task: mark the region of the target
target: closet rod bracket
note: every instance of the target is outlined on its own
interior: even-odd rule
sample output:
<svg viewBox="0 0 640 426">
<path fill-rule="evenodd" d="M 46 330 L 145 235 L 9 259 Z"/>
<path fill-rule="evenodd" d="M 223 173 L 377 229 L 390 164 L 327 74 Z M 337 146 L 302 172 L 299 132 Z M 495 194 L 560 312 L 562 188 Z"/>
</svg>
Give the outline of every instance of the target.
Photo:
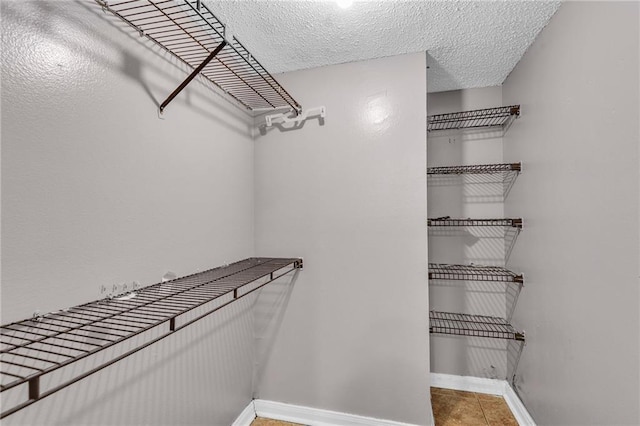
<svg viewBox="0 0 640 426">
<path fill-rule="evenodd" d="M 289 117 L 287 113 L 280 113 L 268 115 L 265 116 L 266 126 L 270 127 L 274 124 L 278 123 L 282 124 L 289 123 L 293 123 L 297 125 L 305 121 L 309 118 L 315 117 L 317 116 L 322 122 L 325 118 L 326 114 L 326 110 L 325 106 L 319 106 L 303 110 L 299 113 L 296 111 L 293 112 L 297 114 L 293 117 Z"/>
<path fill-rule="evenodd" d="M 189 76 L 179 85 L 159 107 L 161 114 L 168 104 L 190 83 L 214 58 L 227 44 L 227 40 L 223 40 L 204 60 L 199 66 L 195 68 Z"/>
</svg>

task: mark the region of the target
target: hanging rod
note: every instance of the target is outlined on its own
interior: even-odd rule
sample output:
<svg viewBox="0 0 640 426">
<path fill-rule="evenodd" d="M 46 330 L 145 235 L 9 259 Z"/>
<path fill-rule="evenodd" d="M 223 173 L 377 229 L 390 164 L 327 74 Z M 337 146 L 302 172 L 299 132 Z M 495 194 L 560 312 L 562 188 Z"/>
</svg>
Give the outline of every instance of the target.
<svg viewBox="0 0 640 426">
<path fill-rule="evenodd" d="M 505 268 L 497 266 L 464 265 L 450 264 L 443 264 L 429 263 L 428 279 L 449 280 L 480 281 L 505 282 L 510 282 L 522 284 L 525 282 L 522 274 L 517 274 Z"/>
<path fill-rule="evenodd" d="M 42 316 L 0 326 L 0 392 L 4 392 L 23 384 L 27 384 L 25 401 L 2 412 L 0 418 L 4 418 L 145 348 L 200 320 L 271 282 L 303 267 L 302 258 L 249 258 L 232 264 L 149 286 L 121 298 L 103 299 Z M 135 347 L 122 354 L 99 361 L 95 367 L 83 369 L 75 365 L 67 370 L 74 377 L 45 390 L 41 389 L 41 377 L 128 340 L 136 336 Z M 215 300 L 219 301 L 215 306 L 205 305 Z"/>
<path fill-rule="evenodd" d="M 451 113 L 432 115 L 427 117 L 427 130 L 430 131 L 468 129 L 477 129 L 484 128 L 499 127 L 505 130 L 509 127 L 513 120 L 519 117 L 520 113 L 520 105 L 507 106 L 466 111 Z"/>
<path fill-rule="evenodd" d="M 248 110 L 289 108 L 297 115 L 302 109 L 300 105 L 274 78 L 240 42 L 235 36 L 227 41 L 224 24 L 199 0 L 130 0 L 118 1 L 94 0 L 104 9 L 114 14 L 135 29 L 140 35 L 148 38 L 189 66 L 193 70 L 184 82 L 177 87 L 161 105 L 161 112 L 199 73 Z"/>
</svg>

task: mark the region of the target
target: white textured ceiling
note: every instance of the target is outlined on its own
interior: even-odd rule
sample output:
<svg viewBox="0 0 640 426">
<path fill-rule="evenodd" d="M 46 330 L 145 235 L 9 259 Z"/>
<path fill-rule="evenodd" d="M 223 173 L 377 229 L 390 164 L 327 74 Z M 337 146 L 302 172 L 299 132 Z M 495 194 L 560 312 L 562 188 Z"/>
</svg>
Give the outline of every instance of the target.
<svg viewBox="0 0 640 426">
<path fill-rule="evenodd" d="M 207 4 L 222 22 L 226 23 L 231 34 L 236 36 L 270 72 L 277 73 L 348 62 L 422 51 L 428 51 L 428 86 L 430 92 L 500 85 L 561 4 L 557 1 L 356 1 L 348 9 L 342 9 L 333 1 L 295 1 L 255 0 L 221 1 L 208 0 Z"/>
</svg>

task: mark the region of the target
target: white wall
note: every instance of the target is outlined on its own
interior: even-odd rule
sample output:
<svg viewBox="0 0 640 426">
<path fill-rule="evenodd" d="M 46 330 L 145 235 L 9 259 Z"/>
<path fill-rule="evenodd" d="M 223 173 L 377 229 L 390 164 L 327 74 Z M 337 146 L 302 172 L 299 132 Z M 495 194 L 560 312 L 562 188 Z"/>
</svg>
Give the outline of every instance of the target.
<svg viewBox="0 0 640 426">
<path fill-rule="evenodd" d="M 475 176 L 449 177 L 433 176 L 428 179 L 428 216 L 434 218 L 449 216 L 453 218 L 504 218 L 504 203 L 503 186 L 498 179 L 480 180 Z M 431 372 L 505 379 L 509 374 L 507 367 L 507 342 L 499 339 L 471 338 L 436 334 L 431 336 Z M 433 263 L 458 264 L 471 264 L 505 266 L 505 243 L 511 240 L 502 228 L 447 228 L 430 228 L 429 233 L 429 261 Z M 478 131 L 429 132 L 427 146 L 429 167 L 502 163 L 503 155 L 502 131 L 487 129 Z M 430 296 L 430 309 L 438 311 L 455 312 L 503 317 L 507 315 L 506 287 L 504 283 L 442 280 L 431 280 L 429 284 Z M 502 106 L 502 87 L 482 88 L 432 93 L 428 95 L 428 115 Z"/>
<path fill-rule="evenodd" d="M 639 6 L 637 2 L 567 2 L 559 10 L 505 82 L 503 88 L 504 103 L 522 103 L 522 117 L 507 134 L 504 143 L 506 161 L 523 161 L 523 172 L 506 202 L 506 214 L 526 217 L 526 227 L 512 254 L 511 262 L 524 272 L 527 282 L 516 311 L 515 322 L 527 330 L 527 341 L 518 375 L 518 390 L 537 423 L 544 425 L 578 425 L 597 424 L 636 425 L 640 423 L 639 342 L 640 337 L 639 298 L 639 156 Z"/>
<path fill-rule="evenodd" d="M 148 43 L 110 14 L 104 14 L 94 2 L 42 2 L 2 1 L 2 324 L 31 316 L 36 309 L 46 312 L 98 299 L 98 286 L 139 280 L 144 285 L 157 282 L 168 269 L 183 275 L 253 255 L 253 144 L 250 118 L 196 80 L 167 108 L 163 118 L 157 116 L 157 105 L 187 76 L 184 67 Z M 253 363 L 253 317 L 249 309 L 253 300 L 248 299 L 74 386 L 6 419 L 6 424 L 229 424 L 251 399 Z"/>
<path fill-rule="evenodd" d="M 294 288 L 270 357 L 265 361 L 256 389 L 258 398 L 423 425 L 430 421 L 429 385 L 428 314 L 426 223 L 426 74 L 425 53 L 313 69 L 281 75 L 281 80 L 307 106 L 326 105 L 327 117 L 323 127 L 314 119 L 297 131 L 272 130 L 256 139 L 256 252 L 260 254 L 304 256 L 305 266 Z"/>
</svg>

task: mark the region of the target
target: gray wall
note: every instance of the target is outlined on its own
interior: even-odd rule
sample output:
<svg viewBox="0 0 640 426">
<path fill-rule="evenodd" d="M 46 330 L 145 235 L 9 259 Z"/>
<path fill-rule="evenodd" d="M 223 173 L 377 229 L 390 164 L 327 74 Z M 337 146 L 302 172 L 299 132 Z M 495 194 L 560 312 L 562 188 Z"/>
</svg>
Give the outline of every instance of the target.
<svg viewBox="0 0 640 426">
<path fill-rule="evenodd" d="M 182 275 L 253 255 L 253 144 L 250 118 L 196 81 L 167 108 L 164 118 L 157 117 L 157 104 L 187 76 L 181 64 L 152 48 L 111 14 L 104 14 L 93 1 L 81 2 L 2 2 L 2 323 L 28 318 L 37 309 L 48 312 L 99 298 L 98 286 L 139 280 L 144 285 L 157 282 L 168 269 Z M 251 400 L 254 336 L 253 315 L 249 309 L 254 300 L 248 299 L 74 386 L 6 419 L 6 424 L 197 424 L 228 425 Z"/>
<path fill-rule="evenodd" d="M 429 386 L 428 313 L 426 225 L 426 92 L 425 53 L 320 68 L 284 74 L 280 80 L 308 106 L 325 105 L 328 113 L 324 127 L 315 120 L 307 122 L 301 130 L 283 132 L 275 128 L 256 139 L 256 252 L 262 254 L 304 256 L 305 268 L 294 287 L 270 356 L 264 362 L 256 389 L 258 398 L 423 425 L 430 421 Z"/>
<path fill-rule="evenodd" d="M 504 216 L 504 205 L 503 186 L 498 179 L 483 179 L 470 175 L 457 178 L 437 176 L 430 177 L 428 181 L 428 216 L 434 218 L 448 216 L 455 218 L 500 218 Z M 508 377 L 507 360 L 507 344 L 504 340 L 480 338 L 463 338 L 445 335 L 431 335 L 431 372 L 504 379 Z M 505 266 L 505 243 L 511 241 L 511 235 L 501 228 L 470 228 L 430 228 L 429 233 L 429 261 L 435 263 L 492 265 Z M 472 132 L 466 131 L 432 132 L 427 135 L 428 167 L 502 163 L 503 145 L 502 132 L 491 129 Z M 439 280 L 431 280 L 429 284 L 431 310 L 456 312 L 503 317 L 507 316 L 506 303 L 506 287 L 505 283 Z M 482 88 L 432 93 L 428 95 L 428 115 L 502 106 L 502 87 L 488 87 Z"/>
<path fill-rule="evenodd" d="M 540 425 L 639 424 L 640 389 L 639 382 L 639 222 L 638 148 L 639 132 L 639 6 L 637 2 L 567 2 L 560 9 L 503 85 L 504 103 L 522 103 L 522 117 L 507 134 L 504 143 L 506 161 L 523 161 L 524 170 L 506 203 L 506 215 L 523 215 L 526 228 L 512 254 L 511 263 L 523 271 L 527 282 L 516 312 L 515 323 L 526 329 L 528 341 L 519 371 L 518 390 L 535 419 Z"/>
</svg>

